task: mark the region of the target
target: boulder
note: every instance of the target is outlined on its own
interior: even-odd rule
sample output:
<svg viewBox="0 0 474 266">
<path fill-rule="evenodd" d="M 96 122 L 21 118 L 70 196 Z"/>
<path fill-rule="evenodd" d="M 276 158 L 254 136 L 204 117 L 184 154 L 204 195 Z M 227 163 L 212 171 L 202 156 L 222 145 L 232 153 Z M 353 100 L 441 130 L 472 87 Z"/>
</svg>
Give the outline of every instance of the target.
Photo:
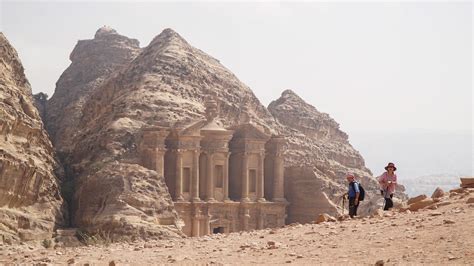
<svg viewBox="0 0 474 266">
<path fill-rule="evenodd" d="M 319 224 L 323 222 L 334 222 L 337 220 L 334 217 L 329 215 L 330 214 L 324 213 L 319 215 L 316 221 L 317 224 Z"/>
<path fill-rule="evenodd" d="M 384 211 L 381 209 L 377 209 L 372 213 L 371 217 L 383 217 L 384 215 Z"/>
<path fill-rule="evenodd" d="M 461 182 L 461 187 L 466 188 L 474 188 L 474 177 L 463 177 L 465 178 L 460 178 Z"/>
<path fill-rule="evenodd" d="M 437 203 L 438 208 L 439 207 L 446 206 L 452 204 L 452 202 L 450 201 L 444 201 Z"/>
<path fill-rule="evenodd" d="M 393 203 L 393 208 L 396 209 L 400 209 L 406 207 L 406 203 L 402 200 L 398 198 L 393 197 L 395 198 L 392 199 Z"/>
<path fill-rule="evenodd" d="M 412 211 L 417 211 L 420 209 L 422 209 L 432 205 L 435 203 L 433 199 L 429 198 L 426 198 L 419 201 L 417 201 L 409 205 L 409 210 Z"/>
<path fill-rule="evenodd" d="M 350 219 L 350 216 L 347 214 L 341 214 L 343 215 L 339 215 L 337 218 L 337 221 L 344 221 Z"/>
<path fill-rule="evenodd" d="M 328 189 L 332 186 L 331 182 L 318 175 L 309 167 L 286 167 L 284 184 L 285 188 L 285 196 L 288 201 L 292 203 L 287 207 L 288 213 L 287 223 L 292 223 L 296 222 L 303 223 L 310 223 L 314 221 L 315 217 L 314 215 L 324 213 L 333 216 L 338 216 L 338 211 L 337 206 L 329 199 L 328 194 L 331 193 Z M 346 212 L 347 214 L 347 206 L 345 206 Z"/>
<path fill-rule="evenodd" d="M 428 198 L 428 197 L 424 194 L 417 196 L 409 199 L 407 202 L 408 205 L 410 205 L 417 202 L 421 201 Z"/>
<path fill-rule="evenodd" d="M 467 190 L 466 189 L 461 187 L 462 188 L 459 188 L 453 189 L 449 191 L 450 193 L 457 194 L 463 193 Z"/>
<path fill-rule="evenodd" d="M 444 196 L 445 194 L 443 190 L 439 187 L 437 187 L 433 193 L 431 197 L 431 198 L 435 199 L 436 198 L 440 198 Z"/>
<path fill-rule="evenodd" d="M 443 220 L 443 223 L 446 224 L 455 224 L 455 221 L 454 221 L 450 219 L 447 219 Z"/>
<path fill-rule="evenodd" d="M 474 203 L 474 197 L 470 197 L 466 202 L 468 204 Z"/>
</svg>

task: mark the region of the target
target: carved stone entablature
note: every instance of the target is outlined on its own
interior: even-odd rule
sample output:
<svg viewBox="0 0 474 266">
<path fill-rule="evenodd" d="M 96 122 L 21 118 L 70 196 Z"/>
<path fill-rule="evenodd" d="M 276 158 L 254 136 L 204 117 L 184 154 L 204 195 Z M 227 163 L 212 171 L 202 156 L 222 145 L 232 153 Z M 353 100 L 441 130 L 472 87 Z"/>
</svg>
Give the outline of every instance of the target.
<svg viewBox="0 0 474 266">
<path fill-rule="evenodd" d="M 278 135 L 273 135 L 270 140 L 266 143 L 265 148 L 268 156 L 275 156 L 280 157 L 278 156 L 283 156 L 286 149 L 286 142 L 284 136 Z"/>
<path fill-rule="evenodd" d="M 253 123 L 246 123 L 248 124 L 243 124 L 229 128 L 233 130 L 234 130 L 234 138 L 241 138 L 255 140 L 261 140 L 265 142 L 269 140 L 270 138 L 270 134 L 265 133 L 265 128 L 262 127 Z"/>
<path fill-rule="evenodd" d="M 224 150 L 224 151 L 228 150 L 228 142 L 224 141 L 201 141 L 201 146 L 203 150 Z"/>
<path fill-rule="evenodd" d="M 178 139 L 167 139 L 166 142 L 166 148 L 169 149 L 174 149 L 193 150 L 200 149 L 200 140 L 198 139 L 184 139 L 186 140 Z"/>
<path fill-rule="evenodd" d="M 259 142 L 247 141 L 245 143 L 245 149 L 248 151 L 257 152 L 259 153 L 265 150 L 264 144 L 263 142 Z"/>
<path fill-rule="evenodd" d="M 146 128 L 142 129 L 142 138 L 140 144 L 141 148 L 160 149 L 165 149 L 165 138 L 169 135 L 169 131 L 165 128 L 157 127 L 153 127 L 151 128 Z"/>
<path fill-rule="evenodd" d="M 261 141 L 248 140 L 242 139 L 233 139 L 230 143 L 230 147 L 233 152 L 237 153 L 241 152 L 260 153 L 264 153 L 265 151 L 265 142 Z"/>
</svg>

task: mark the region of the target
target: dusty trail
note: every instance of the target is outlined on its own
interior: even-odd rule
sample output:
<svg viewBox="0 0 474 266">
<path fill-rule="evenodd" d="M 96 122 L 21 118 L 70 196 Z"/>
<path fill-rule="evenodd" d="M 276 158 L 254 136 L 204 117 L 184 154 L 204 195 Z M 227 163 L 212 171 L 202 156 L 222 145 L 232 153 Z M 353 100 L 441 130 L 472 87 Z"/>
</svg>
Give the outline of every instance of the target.
<svg viewBox="0 0 474 266">
<path fill-rule="evenodd" d="M 38 245 L 27 244 L 18 246 L 2 246 L 0 252 L 0 263 L 37 263 L 60 264 L 74 263 L 78 265 L 91 264 L 131 264 L 135 265 L 172 263 L 183 264 L 283 264 L 287 263 L 304 264 L 354 263 L 373 264 L 382 259 L 387 264 L 425 263 L 430 264 L 474 264 L 474 204 L 466 204 L 467 198 L 474 196 L 472 190 L 469 196 L 460 196 L 444 199 L 452 203 L 434 210 L 423 210 L 411 213 L 388 212 L 385 217 L 366 218 L 332 223 L 293 225 L 282 228 L 202 237 L 147 242 L 117 243 L 106 246 L 94 246 L 71 248 L 46 249 Z"/>
</svg>

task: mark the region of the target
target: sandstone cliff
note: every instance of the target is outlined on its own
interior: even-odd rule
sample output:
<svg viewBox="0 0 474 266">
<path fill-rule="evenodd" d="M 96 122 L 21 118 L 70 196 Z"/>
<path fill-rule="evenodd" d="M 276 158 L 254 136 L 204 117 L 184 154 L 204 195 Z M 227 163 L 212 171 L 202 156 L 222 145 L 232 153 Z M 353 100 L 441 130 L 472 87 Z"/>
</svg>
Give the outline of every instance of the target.
<svg viewBox="0 0 474 266">
<path fill-rule="evenodd" d="M 216 60 L 190 45 L 174 31 L 166 29 L 159 35 L 128 65 L 106 81 L 90 95 L 82 110 L 82 116 L 76 136 L 71 141 L 76 144 L 69 165 L 78 181 L 74 198 L 75 207 L 73 213 L 75 225 L 93 230 L 100 228 L 111 230 L 110 221 L 121 226 L 112 227 L 120 230 L 124 224 L 140 229 L 147 234 L 155 234 L 161 224 L 166 225 L 177 216 L 162 176 L 139 165 L 140 157 L 137 151 L 142 126 L 171 126 L 197 119 L 204 119 L 203 99 L 211 93 L 216 93 L 219 101 L 222 120 L 229 126 L 237 124 L 240 118 L 240 110 L 243 105 L 251 106 L 249 112 L 254 121 L 261 125 L 276 124 L 273 118 L 248 87 L 242 83 Z M 144 187 L 150 191 L 150 198 L 154 198 L 157 204 L 150 205 L 139 198 L 142 190 L 134 190 L 137 185 L 125 186 L 107 199 L 105 194 L 89 193 L 94 186 L 108 190 L 110 182 L 128 184 L 125 180 L 136 173 L 140 172 L 144 179 L 154 179 L 154 182 Z M 105 205 L 118 201 L 124 203 L 122 208 L 110 208 L 107 212 L 97 208 L 93 212 L 87 211 L 102 199 Z M 121 198 L 133 192 L 135 199 L 123 202 Z M 155 219 L 154 223 L 137 223 L 137 221 L 150 220 Z M 144 182 L 135 178 L 132 182 Z M 126 221 L 117 222 L 120 217 Z M 113 181 L 104 180 L 105 176 Z M 127 211 L 132 208 L 136 213 Z M 171 232 L 162 229 L 161 232 Z"/>
<path fill-rule="evenodd" d="M 59 181 L 54 172 L 58 166 L 54 158 L 53 147 L 44 128 L 39 113 L 33 104 L 31 88 L 25 76 L 23 67 L 16 52 L 2 33 L 0 33 L 0 231 L 3 241 L 20 240 L 45 239 L 50 238 L 55 227 L 64 225 L 65 210 L 59 189 Z"/>
<path fill-rule="evenodd" d="M 56 149 L 67 154 L 65 164 L 69 174 L 77 181 L 74 189 L 73 208 L 73 224 L 90 231 L 107 230 L 117 234 L 139 234 L 143 236 L 164 234 L 173 235 L 176 231 L 177 216 L 162 176 L 141 166 L 138 151 L 142 128 L 152 126 L 179 126 L 204 117 L 204 99 L 211 94 L 215 95 L 219 104 L 219 116 L 225 126 L 235 126 L 241 122 L 243 108 L 248 112 L 253 123 L 260 125 L 269 133 L 282 134 L 288 138 L 288 148 L 285 160 L 288 197 L 293 200 L 290 213 L 301 213 L 302 208 L 308 210 L 315 216 L 320 212 L 336 213 L 338 196 L 346 190 L 345 172 L 351 171 L 362 177 L 366 188 L 375 189 L 376 184 L 359 153 L 349 143 L 346 134 L 340 130 L 337 123 L 327 115 L 319 112 L 291 91 L 284 91 L 282 97 L 265 108 L 254 95 L 250 88 L 241 82 L 217 60 L 190 45 L 177 33 L 167 28 L 137 55 L 128 57 L 113 73 L 90 74 L 97 78 L 89 85 L 77 85 L 82 79 L 76 80 L 76 87 L 58 86 L 52 100 L 63 98 L 61 102 L 74 103 L 74 107 L 60 118 L 50 118 L 60 112 L 63 105 L 48 104 L 47 113 L 49 127 L 55 137 Z M 69 81 L 68 75 L 74 77 L 89 65 L 88 60 L 84 60 L 78 68 L 69 68 L 61 78 L 64 82 Z M 92 48 L 84 48 L 81 53 L 82 58 L 90 58 L 89 52 Z M 290 218 L 296 221 L 302 221 L 308 217 L 297 216 Z M 69 116 L 73 117 L 74 124 L 63 123 Z M 311 195 L 304 195 L 308 188 L 315 192 Z M 68 126 L 75 129 L 69 133 L 65 132 Z M 130 49 L 129 56 L 139 50 Z M 67 89 L 83 91 L 68 93 Z"/>
<path fill-rule="evenodd" d="M 166 186 L 162 177 L 138 164 L 134 157 L 128 155 L 136 149 L 135 141 L 136 131 L 134 126 L 138 121 L 130 114 L 120 114 L 131 110 L 128 106 L 142 105 L 141 101 L 146 100 L 145 95 L 138 95 L 135 101 L 126 99 L 123 105 L 116 105 L 121 99 L 113 99 L 102 96 L 111 93 L 110 84 L 133 96 L 134 87 L 138 81 L 133 72 L 125 75 L 130 68 L 131 62 L 140 51 L 137 41 L 117 34 L 114 30 L 106 27 L 98 30 L 93 40 L 79 41 L 71 55 L 72 64 L 60 78 L 54 95 L 48 103 L 47 114 L 48 128 L 53 136 L 56 149 L 60 151 L 71 185 L 65 188 L 71 196 L 71 225 L 92 233 L 107 233 L 113 238 L 134 236 L 149 237 L 175 236 L 180 235 L 176 213 Z M 151 57 L 141 54 L 140 64 L 146 69 L 150 67 L 143 62 Z M 91 108 L 97 102 L 101 105 L 97 109 Z M 117 97 L 125 95 L 115 93 Z"/>
<path fill-rule="evenodd" d="M 270 103 L 268 109 L 278 122 L 282 124 L 284 134 L 287 136 L 288 146 L 286 161 L 285 182 L 287 197 L 292 199 L 289 212 L 297 215 L 289 219 L 293 221 L 306 221 L 310 218 L 308 213 L 304 213 L 305 209 L 311 213 L 321 213 L 325 212 L 334 215 L 339 211 L 335 206 L 341 207 L 341 195 L 347 191 L 347 182 L 345 178 L 347 172 L 352 172 L 357 175 L 367 191 L 367 198 L 364 202 L 364 206 L 360 208 L 362 215 L 371 210 L 376 202 L 378 194 L 377 190 L 378 186 L 370 171 L 365 167 L 365 163 L 362 157 L 349 143 L 347 134 L 339 130 L 339 124 L 327 114 L 319 112 L 316 108 L 307 103 L 291 90 L 284 90 L 280 98 Z"/>
<path fill-rule="evenodd" d="M 48 131 L 57 150 L 61 155 L 70 153 L 73 138 L 78 129 L 77 126 L 82 115 L 82 107 L 89 97 L 99 86 L 104 80 L 111 76 L 119 69 L 131 61 L 140 51 L 138 40 L 128 38 L 119 34 L 115 30 L 104 26 L 96 32 L 94 39 L 90 40 L 80 40 L 70 55 L 71 64 L 64 72 L 56 83 L 55 93 L 47 103 L 45 120 Z"/>
</svg>

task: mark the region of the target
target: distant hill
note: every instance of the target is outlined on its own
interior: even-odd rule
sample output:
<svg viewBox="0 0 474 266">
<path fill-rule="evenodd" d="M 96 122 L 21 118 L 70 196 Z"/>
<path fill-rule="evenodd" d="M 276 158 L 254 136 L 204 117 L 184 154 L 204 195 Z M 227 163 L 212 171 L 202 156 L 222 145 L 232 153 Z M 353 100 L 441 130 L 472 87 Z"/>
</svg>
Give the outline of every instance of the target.
<svg viewBox="0 0 474 266">
<path fill-rule="evenodd" d="M 460 183 L 460 178 L 463 175 L 449 174 L 437 174 L 435 175 L 427 175 L 409 179 L 405 179 L 401 178 L 399 182 L 405 186 L 406 192 L 410 197 L 422 194 L 425 194 L 430 197 L 434 190 L 438 187 L 442 188 L 445 191 L 455 188 L 459 187 Z"/>
<path fill-rule="evenodd" d="M 474 136 L 472 132 L 447 132 L 406 129 L 400 129 L 405 131 L 396 132 L 376 131 L 361 131 L 349 132 L 350 141 L 365 159 L 367 167 L 377 176 L 383 173 L 384 169 L 388 162 L 394 162 L 398 168 L 396 172 L 400 181 L 406 188 L 406 193 L 411 196 L 424 193 L 429 196 L 438 185 L 444 189 L 460 186 L 459 176 L 470 176 L 474 174 L 473 163 L 474 145 L 473 141 Z"/>
</svg>

